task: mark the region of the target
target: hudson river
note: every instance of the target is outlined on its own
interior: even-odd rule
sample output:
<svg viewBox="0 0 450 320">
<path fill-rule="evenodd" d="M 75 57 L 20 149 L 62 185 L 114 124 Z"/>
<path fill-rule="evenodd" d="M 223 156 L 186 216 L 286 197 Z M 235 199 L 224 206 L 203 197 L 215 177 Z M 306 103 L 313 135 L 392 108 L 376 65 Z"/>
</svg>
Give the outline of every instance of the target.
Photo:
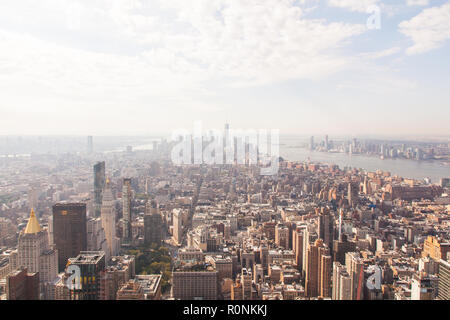
<svg viewBox="0 0 450 320">
<path fill-rule="evenodd" d="M 393 175 L 398 175 L 407 178 L 421 179 L 430 178 L 433 183 L 438 183 L 441 178 L 450 178 L 450 167 L 443 164 L 438 161 L 419 161 L 403 159 L 385 159 L 383 160 L 376 156 L 360 155 L 355 154 L 351 155 L 342 153 L 331 153 L 311 151 L 305 148 L 295 147 L 287 145 L 280 145 L 280 154 L 285 160 L 296 161 L 304 161 L 309 160 L 315 162 L 338 165 L 341 169 L 347 166 L 348 167 L 362 168 L 368 171 L 375 171 L 377 170 L 388 171 Z"/>
</svg>

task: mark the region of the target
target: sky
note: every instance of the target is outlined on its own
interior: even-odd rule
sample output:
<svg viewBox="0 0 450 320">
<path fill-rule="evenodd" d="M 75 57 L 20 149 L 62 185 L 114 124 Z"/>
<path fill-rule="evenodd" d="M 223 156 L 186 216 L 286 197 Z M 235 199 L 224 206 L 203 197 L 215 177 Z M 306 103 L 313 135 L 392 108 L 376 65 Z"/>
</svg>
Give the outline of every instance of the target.
<svg viewBox="0 0 450 320">
<path fill-rule="evenodd" d="M 167 133 L 180 128 L 191 129 L 195 121 L 201 121 L 204 128 L 221 129 L 226 121 L 238 129 L 279 129 L 282 134 L 421 135 L 450 136 L 450 1 L 430 0 L 130 0 L 1 0 L 0 8 L 0 135 L 139 135 Z"/>
</svg>

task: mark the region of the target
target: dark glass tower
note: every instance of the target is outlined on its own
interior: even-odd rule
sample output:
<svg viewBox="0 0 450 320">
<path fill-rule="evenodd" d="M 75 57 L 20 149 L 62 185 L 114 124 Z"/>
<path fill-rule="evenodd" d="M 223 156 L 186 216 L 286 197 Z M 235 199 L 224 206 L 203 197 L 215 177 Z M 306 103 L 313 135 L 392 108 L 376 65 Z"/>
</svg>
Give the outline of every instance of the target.
<svg viewBox="0 0 450 320">
<path fill-rule="evenodd" d="M 86 203 L 60 203 L 53 206 L 53 229 L 54 241 L 56 248 L 58 251 L 58 268 L 59 272 L 64 271 L 69 258 L 78 256 L 81 251 L 85 251 L 87 248 L 86 212 Z"/>
</svg>

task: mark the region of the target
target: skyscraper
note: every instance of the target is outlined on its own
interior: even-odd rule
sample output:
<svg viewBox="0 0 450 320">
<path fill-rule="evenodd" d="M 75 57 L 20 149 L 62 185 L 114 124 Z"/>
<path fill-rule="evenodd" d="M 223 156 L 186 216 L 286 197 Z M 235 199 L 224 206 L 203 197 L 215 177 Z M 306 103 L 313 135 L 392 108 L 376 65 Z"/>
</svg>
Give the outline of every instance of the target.
<svg viewBox="0 0 450 320">
<path fill-rule="evenodd" d="M 88 136 L 87 139 L 87 154 L 92 154 L 93 152 L 93 138 L 92 136 Z"/>
<path fill-rule="evenodd" d="M 330 211 L 326 208 L 322 208 L 322 210 L 319 214 L 318 221 L 318 232 L 319 238 L 321 238 L 326 245 L 331 249 L 332 248 L 334 231 L 334 227 L 333 218 L 329 212 Z"/>
<path fill-rule="evenodd" d="M 119 246 L 119 240 L 116 236 L 116 214 L 114 206 L 114 198 L 110 186 L 110 182 L 107 178 L 105 189 L 103 193 L 103 196 L 101 212 L 101 220 L 108 246 L 109 254 L 106 254 L 107 258 L 117 255 L 118 250 Z"/>
<path fill-rule="evenodd" d="M 311 135 L 310 140 L 309 149 L 312 150 L 314 150 L 314 137 L 312 136 Z"/>
<path fill-rule="evenodd" d="M 364 264 L 360 256 L 359 252 L 349 252 L 345 254 L 345 264 L 347 272 L 350 276 L 352 280 L 352 300 L 363 300 L 363 291 L 364 293 L 363 286 L 365 285 L 364 280 L 365 280 L 364 271 Z"/>
<path fill-rule="evenodd" d="M 85 251 L 87 247 L 86 215 L 86 203 L 60 203 L 53 206 L 53 234 L 55 246 L 58 251 L 58 268 L 59 272 L 64 271 L 69 258 L 77 256 L 81 251 Z"/>
<path fill-rule="evenodd" d="M 332 300 L 352 300 L 352 280 L 346 269 L 342 264 L 338 262 L 333 262 L 332 291 Z"/>
<path fill-rule="evenodd" d="M 173 212 L 173 237 L 177 244 L 181 244 L 182 242 L 183 229 L 182 224 L 182 211 L 178 209 L 174 209 Z"/>
<path fill-rule="evenodd" d="M 18 243 L 18 264 L 19 268 L 26 268 L 31 273 L 39 273 L 39 277 L 40 283 L 47 283 L 54 280 L 57 276 L 58 267 L 57 264 L 57 251 L 51 248 L 49 244 L 48 230 L 41 228 L 32 208 L 26 228 L 19 236 Z"/>
<path fill-rule="evenodd" d="M 325 135 L 325 148 L 327 152 L 329 150 L 329 146 L 328 135 Z"/>
<path fill-rule="evenodd" d="M 439 265 L 439 273 L 438 294 L 438 298 L 441 300 L 450 300 L 450 265 L 449 261 L 444 261 L 446 260 L 441 259 Z"/>
<path fill-rule="evenodd" d="M 316 297 L 320 296 L 327 297 L 331 297 L 331 274 L 332 266 L 331 257 L 329 254 L 329 250 L 323 243 L 322 239 L 317 239 L 314 244 L 310 244 L 307 251 L 306 268 L 305 294 L 309 297 Z"/>
<path fill-rule="evenodd" d="M 98 162 L 98 163 L 94 165 L 94 215 L 95 217 L 99 217 L 101 213 L 102 199 L 102 194 L 105 184 L 105 163 L 104 161 L 102 162 Z"/>
<path fill-rule="evenodd" d="M 129 242 L 131 239 L 131 202 L 132 194 L 131 183 L 131 179 L 129 178 L 124 178 L 123 181 L 122 193 L 123 215 L 123 237 L 125 242 Z"/>
<path fill-rule="evenodd" d="M 155 200 L 147 202 L 146 208 L 146 212 L 144 216 L 144 241 L 146 245 L 153 243 L 161 244 L 162 238 L 162 220 L 161 216 L 158 211 L 158 206 Z"/>
<path fill-rule="evenodd" d="M 74 286 L 70 291 L 71 300 L 99 300 L 100 294 L 100 273 L 105 270 L 105 253 L 102 251 L 82 251 L 76 257 L 68 259 L 68 265 L 74 265 L 79 267 L 80 273 L 80 287 Z"/>
</svg>

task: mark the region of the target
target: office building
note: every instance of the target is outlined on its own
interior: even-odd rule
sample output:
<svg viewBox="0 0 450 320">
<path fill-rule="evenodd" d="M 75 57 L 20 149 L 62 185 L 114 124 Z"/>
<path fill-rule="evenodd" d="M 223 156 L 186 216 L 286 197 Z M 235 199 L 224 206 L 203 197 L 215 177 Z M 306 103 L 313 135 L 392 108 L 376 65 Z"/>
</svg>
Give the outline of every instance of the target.
<svg viewBox="0 0 450 320">
<path fill-rule="evenodd" d="M 77 257 L 73 258 L 69 258 L 68 267 L 73 265 L 79 268 L 80 281 L 78 286 L 73 286 L 70 290 L 70 296 L 71 300 L 100 300 L 100 284 L 101 274 L 105 269 L 105 253 L 102 251 L 81 251 Z"/>
<path fill-rule="evenodd" d="M 29 273 L 26 268 L 22 268 L 11 273 L 6 277 L 6 300 L 39 300 L 40 293 L 39 284 L 39 272 L 33 272 Z"/>
<path fill-rule="evenodd" d="M 17 252 L 18 262 L 18 267 L 27 269 L 28 273 L 38 273 L 40 283 L 43 284 L 51 282 L 57 277 L 58 265 L 58 252 L 50 246 L 49 241 L 48 232 L 46 228 L 42 230 L 33 209 L 32 210 L 27 225 L 24 231 L 19 235 Z M 43 285 L 39 288 L 43 291 Z"/>
<path fill-rule="evenodd" d="M 218 293 L 218 273 L 212 266 L 205 264 L 189 264 L 182 266 L 175 269 L 172 274 L 172 295 L 174 299 L 185 300 L 216 300 Z"/>
<path fill-rule="evenodd" d="M 101 213 L 102 200 L 102 196 L 103 190 L 105 186 L 106 175 L 105 174 L 105 162 L 103 161 L 104 162 L 99 162 L 94 165 L 94 201 L 93 205 L 94 209 L 94 215 L 95 217 L 99 217 Z"/>
<path fill-rule="evenodd" d="M 86 207 L 86 203 L 61 203 L 53 205 L 53 234 L 55 247 L 58 252 L 58 272 L 64 271 L 69 258 L 79 255 L 81 251 L 85 251 L 87 248 L 87 238 Z"/>
<path fill-rule="evenodd" d="M 323 243 L 323 239 L 317 239 L 314 243 L 309 245 L 306 258 L 306 266 L 305 295 L 308 297 L 331 297 L 331 282 L 332 264 L 331 257 L 329 254 L 329 250 Z"/>
<path fill-rule="evenodd" d="M 178 245 L 181 245 L 183 240 L 183 234 L 182 215 L 182 211 L 179 209 L 174 209 L 173 212 L 173 237 L 175 241 Z"/>
<path fill-rule="evenodd" d="M 107 243 L 108 250 L 107 259 L 118 254 L 119 246 L 119 240 L 116 236 L 116 214 L 114 204 L 114 198 L 110 186 L 109 178 L 106 183 L 105 189 L 103 193 L 103 197 L 101 211 L 101 216 L 102 226 L 104 230 Z"/>
<path fill-rule="evenodd" d="M 162 218 L 158 210 L 157 202 L 153 200 L 146 203 L 146 212 L 144 216 L 144 242 L 147 246 L 152 243 L 161 244 L 163 237 L 163 225 Z"/>
<path fill-rule="evenodd" d="M 131 223 L 132 219 L 131 212 L 132 190 L 131 183 L 131 178 L 123 178 L 122 196 L 123 218 L 123 238 L 124 242 L 129 243 L 132 237 L 131 228 Z"/>
<path fill-rule="evenodd" d="M 441 300 L 450 300 L 450 261 L 440 260 L 439 266 L 439 270 L 438 279 L 439 277 L 438 286 L 438 298 Z"/>
</svg>

